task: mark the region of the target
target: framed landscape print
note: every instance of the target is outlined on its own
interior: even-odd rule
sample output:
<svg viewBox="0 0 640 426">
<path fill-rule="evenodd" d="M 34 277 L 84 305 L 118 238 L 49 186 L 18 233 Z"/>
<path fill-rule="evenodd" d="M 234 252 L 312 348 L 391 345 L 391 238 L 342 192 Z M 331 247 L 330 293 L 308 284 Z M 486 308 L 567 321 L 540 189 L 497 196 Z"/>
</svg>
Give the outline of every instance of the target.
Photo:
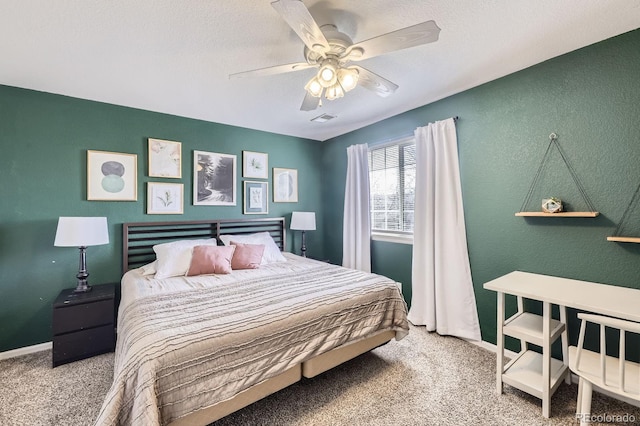
<svg viewBox="0 0 640 426">
<path fill-rule="evenodd" d="M 243 151 L 243 177 L 254 178 L 268 179 L 268 153 L 263 153 L 248 151 Z"/>
<path fill-rule="evenodd" d="M 236 155 L 225 154 L 200 151 L 194 151 L 193 201 L 193 205 L 228 206 L 236 206 Z"/>
<path fill-rule="evenodd" d="M 114 201 L 137 201 L 137 155 L 131 154 L 99 151 L 87 150 L 87 200 Z"/>
<path fill-rule="evenodd" d="M 243 209 L 244 214 L 268 214 L 268 182 L 252 181 L 244 181 L 244 195 L 243 199 L 244 211 Z"/>
<path fill-rule="evenodd" d="M 147 182 L 147 214 L 183 214 L 183 184 L 155 182 Z"/>
<path fill-rule="evenodd" d="M 298 178 L 296 169 L 277 168 L 273 168 L 273 196 L 274 202 L 298 202 Z"/>
<path fill-rule="evenodd" d="M 182 178 L 181 169 L 181 143 L 172 141 L 148 138 L 148 169 L 150 177 Z"/>
</svg>

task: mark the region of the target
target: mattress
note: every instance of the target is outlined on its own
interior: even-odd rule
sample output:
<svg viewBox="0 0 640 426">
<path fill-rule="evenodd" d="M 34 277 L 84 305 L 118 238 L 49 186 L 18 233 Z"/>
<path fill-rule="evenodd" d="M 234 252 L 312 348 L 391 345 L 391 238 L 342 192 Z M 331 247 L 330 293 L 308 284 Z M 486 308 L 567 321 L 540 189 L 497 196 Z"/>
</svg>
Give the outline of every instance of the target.
<svg viewBox="0 0 640 426">
<path fill-rule="evenodd" d="M 398 340 L 408 333 L 407 310 L 397 283 L 385 277 L 353 270 L 284 253 L 288 261 L 263 265 L 259 269 L 234 271 L 230 274 L 171 278 L 159 280 L 141 275 L 139 270 L 128 271 L 122 278 L 122 298 L 118 315 L 118 329 L 113 384 L 106 397 L 96 423 L 102 425 L 128 424 L 141 425 L 166 424 L 213 404 L 228 400 L 244 390 L 278 375 L 297 365 L 349 342 L 357 341 L 387 330 L 395 331 Z"/>
</svg>

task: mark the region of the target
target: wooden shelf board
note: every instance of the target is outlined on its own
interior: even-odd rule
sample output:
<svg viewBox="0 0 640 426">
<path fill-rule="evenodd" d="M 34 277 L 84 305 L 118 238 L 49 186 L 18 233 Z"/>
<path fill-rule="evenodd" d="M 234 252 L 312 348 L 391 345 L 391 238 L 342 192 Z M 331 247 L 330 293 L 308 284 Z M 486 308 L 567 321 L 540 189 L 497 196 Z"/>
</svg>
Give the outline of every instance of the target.
<svg viewBox="0 0 640 426">
<path fill-rule="evenodd" d="M 517 212 L 514 216 L 527 217 L 595 217 L 599 215 L 599 212 L 561 212 L 557 213 L 535 212 Z"/>
<path fill-rule="evenodd" d="M 619 242 L 636 243 L 640 243 L 640 237 L 631 237 L 613 236 L 609 236 L 608 238 L 607 236 L 607 241 Z"/>
</svg>

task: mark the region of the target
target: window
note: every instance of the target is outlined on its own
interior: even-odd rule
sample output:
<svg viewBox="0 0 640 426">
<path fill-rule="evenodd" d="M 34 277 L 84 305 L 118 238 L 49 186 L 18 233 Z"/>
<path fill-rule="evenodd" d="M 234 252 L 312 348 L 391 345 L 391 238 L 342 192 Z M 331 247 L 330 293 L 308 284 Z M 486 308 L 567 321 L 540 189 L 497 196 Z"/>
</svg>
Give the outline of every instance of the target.
<svg viewBox="0 0 640 426">
<path fill-rule="evenodd" d="M 413 231 L 414 219 L 415 172 L 416 168 L 415 153 L 415 138 L 410 137 L 379 147 L 370 148 L 369 153 L 370 200 L 372 234 L 379 239 L 388 240 L 385 236 L 395 235 L 411 239 Z"/>
</svg>

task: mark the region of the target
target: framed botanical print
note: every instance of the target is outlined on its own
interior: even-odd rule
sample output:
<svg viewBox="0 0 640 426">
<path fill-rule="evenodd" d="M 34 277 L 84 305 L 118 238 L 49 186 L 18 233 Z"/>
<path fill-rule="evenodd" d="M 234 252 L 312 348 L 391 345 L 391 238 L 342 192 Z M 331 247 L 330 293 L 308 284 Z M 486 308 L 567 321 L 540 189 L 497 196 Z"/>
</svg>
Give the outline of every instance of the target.
<svg viewBox="0 0 640 426">
<path fill-rule="evenodd" d="M 181 167 L 182 163 L 181 148 L 181 143 L 172 141 L 148 138 L 148 169 L 150 177 L 177 178 L 182 178 Z"/>
<path fill-rule="evenodd" d="M 198 151 L 194 151 L 193 199 L 193 205 L 230 206 L 236 206 L 236 155 Z"/>
<path fill-rule="evenodd" d="M 147 214 L 183 214 L 183 184 L 156 182 L 147 182 Z"/>
<path fill-rule="evenodd" d="M 132 154 L 87 150 L 87 200 L 114 201 L 137 201 L 137 155 Z"/>
<path fill-rule="evenodd" d="M 243 151 L 243 177 L 252 178 L 268 179 L 268 153 L 263 153 L 248 151 Z"/>
<path fill-rule="evenodd" d="M 274 202 L 298 202 L 298 175 L 296 169 L 278 168 L 273 168 L 273 198 Z"/>
<path fill-rule="evenodd" d="M 254 181 L 244 181 L 244 192 L 243 203 L 244 207 L 243 212 L 245 214 L 268 214 L 268 206 L 269 202 L 268 189 L 268 182 Z"/>
</svg>

